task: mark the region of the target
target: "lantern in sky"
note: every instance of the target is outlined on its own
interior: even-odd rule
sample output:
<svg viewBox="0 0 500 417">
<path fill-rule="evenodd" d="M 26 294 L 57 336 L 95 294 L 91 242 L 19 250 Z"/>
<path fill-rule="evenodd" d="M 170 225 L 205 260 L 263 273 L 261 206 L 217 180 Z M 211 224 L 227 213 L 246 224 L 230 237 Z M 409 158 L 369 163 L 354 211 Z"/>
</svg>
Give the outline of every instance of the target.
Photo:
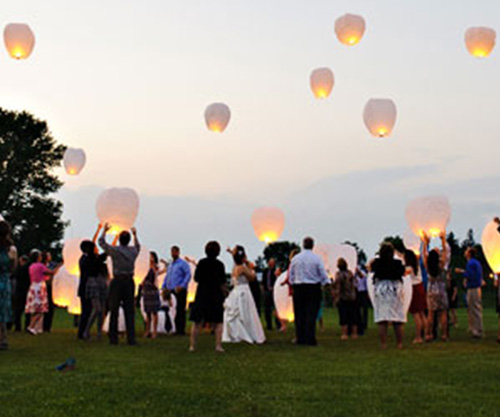
<svg viewBox="0 0 500 417">
<path fill-rule="evenodd" d="M 213 103 L 208 106 L 205 111 L 205 121 L 207 126 L 210 131 L 222 133 L 226 128 L 230 120 L 231 113 L 229 108 L 226 104 L 222 103 Z"/>
<path fill-rule="evenodd" d="M 63 265 L 55 275 L 53 279 L 52 288 L 52 296 L 54 304 L 60 307 L 68 307 L 71 303 L 77 296 L 77 293 L 79 281 L 78 277 L 69 273 Z"/>
<path fill-rule="evenodd" d="M 254 231 L 258 239 L 268 244 L 277 241 L 282 234 L 285 224 L 285 217 L 283 213 L 280 209 L 273 207 L 262 207 L 255 210 L 252 215 L 251 220 Z"/>
<path fill-rule="evenodd" d="M 445 231 L 451 217 L 451 207 L 448 199 L 444 196 L 428 196 L 415 199 L 408 203 L 405 214 L 406 219 L 411 230 L 418 236 L 423 237 L 424 233 L 431 237 L 438 237 L 441 233 Z"/>
<path fill-rule="evenodd" d="M 376 137 L 382 138 L 390 136 L 395 124 L 397 115 L 397 111 L 395 103 L 390 99 L 371 99 L 365 104 L 363 115 L 363 119 L 366 126 L 372 135 Z"/>
<path fill-rule="evenodd" d="M 140 250 L 135 262 L 134 277 L 134 282 L 138 291 L 138 285 L 141 285 L 144 279 L 148 273 L 150 268 L 150 251 L 143 245 L 141 245 Z"/>
<path fill-rule="evenodd" d="M 83 149 L 77 148 L 67 148 L 64 154 L 63 159 L 63 164 L 66 171 L 68 175 L 78 175 L 83 168 L 86 161 L 86 157 L 85 153 Z"/>
<path fill-rule="evenodd" d="M 496 33 L 493 29 L 485 27 L 471 27 L 466 31 L 465 36 L 465 43 L 468 50 L 471 55 L 475 57 L 482 58 L 487 57 L 492 51 L 495 45 L 496 39 Z"/>
<path fill-rule="evenodd" d="M 415 234 L 411 231 L 410 230 L 406 230 L 403 236 L 403 241 L 405 248 L 412 251 L 418 256 L 420 255 L 420 251 L 421 241 L 420 237 Z"/>
<path fill-rule="evenodd" d="M 285 284 L 284 283 L 287 277 L 287 272 L 280 275 L 277 279 L 274 285 L 273 290 L 273 296 L 276 309 L 278 317 L 282 320 L 285 320 L 289 322 L 294 322 L 294 315 L 293 300 L 290 294 L 289 289 L 289 285 Z"/>
<path fill-rule="evenodd" d="M 83 240 L 82 238 L 72 238 L 65 241 L 64 244 L 62 253 L 65 270 L 71 275 L 80 276 L 79 261 L 82 254 L 80 247 L 80 245 Z"/>
<path fill-rule="evenodd" d="M 35 42 L 35 38 L 33 32 L 27 24 L 19 23 L 11 23 L 6 26 L 4 30 L 4 42 L 7 50 L 11 57 L 18 60 L 28 58 L 32 52 Z"/>
<path fill-rule="evenodd" d="M 131 229 L 133 226 L 137 217 L 139 209 L 139 196 L 133 189 L 127 188 L 112 188 L 102 191 L 98 198 L 96 205 L 96 212 L 100 222 L 103 224 L 107 223 L 111 225 L 110 234 L 118 234 L 122 231 Z"/>
<path fill-rule="evenodd" d="M 356 44 L 360 41 L 364 34 L 366 26 L 364 18 L 362 16 L 350 14 L 345 14 L 337 19 L 335 22 L 335 30 L 338 40 L 343 44 L 348 46 L 352 46 Z"/>
<path fill-rule="evenodd" d="M 333 88 L 334 84 L 334 74 L 330 69 L 325 67 L 326 68 L 318 68 L 312 71 L 310 78 L 310 83 L 311 89 L 315 97 L 319 99 L 323 99 L 327 98 L 330 94 Z"/>
<path fill-rule="evenodd" d="M 490 267 L 494 273 L 499 274 L 500 272 L 500 234 L 498 230 L 499 224 L 494 221 L 490 221 L 485 227 L 482 234 L 482 238 L 481 242 L 484 253 Z"/>
</svg>

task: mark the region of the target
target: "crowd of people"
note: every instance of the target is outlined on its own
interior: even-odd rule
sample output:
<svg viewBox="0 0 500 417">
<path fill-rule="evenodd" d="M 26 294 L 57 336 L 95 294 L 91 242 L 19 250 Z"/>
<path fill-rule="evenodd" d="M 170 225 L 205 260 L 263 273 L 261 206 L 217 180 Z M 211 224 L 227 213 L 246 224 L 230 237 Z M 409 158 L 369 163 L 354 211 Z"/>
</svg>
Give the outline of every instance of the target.
<svg viewBox="0 0 500 417">
<path fill-rule="evenodd" d="M 110 344 L 119 344 L 119 315 L 123 312 L 128 345 L 136 345 L 135 323 L 136 305 L 140 306 L 145 318 L 144 337 L 156 339 L 160 330 L 159 316 L 162 312 L 162 325 L 166 333 L 186 334 L 188 284 L 192 278 L 198 284 L 195 299 L 189 306 L 189 319 L 192 323 L 188 351 L 195 351 L 199 334 L 205 327 L 215 334 L 215 351 L 223 352 L 223 343 L 243 342 L 261 344 L 267 340 L 261 318 L 261 308 L 264 304 L 264 321 L 268 331 L 287 332 L 287 323 L 276 311 L 273 294 L 280 272 L 275 259 L 269 259 L 259 281 L 253 263 L 248 260 L 244 247 L 238 245 L 228 249 L 234 262 L 228 283 L 225 265 L 218 259 L 222 248 L 216 240 L 206 243 L 205 257 L 198 262 L 182 257 L 179 246 L 171 246 L 171 262 L 160 259 L 155 252 L 150 252 L 150 267 L 140 286 L 137 297 L 134 281 L 135 263 L 141 249 L 136 230 L 122 231 L 111 245 L 106 239 L 110 226 L 100 226 L 92 240 L 84 240 L 81 244 L 80 273 L 78 290 L 81 306 L 78 328 L 78 339 L 89 340 L 95 324 L 97 338 L 101 338 L 106 325 Z M 393 326 L 398 349 L 403 347 L 403 332 L 409 311 L 415 321 L 415 345 L 436 339 L 439 329 L 442 340 L 449 341 L 449 328 L 456 323 L 458 287 L 450 278 L 448 245 L 442 232 L 440 245 L 431 249 L 429 236 L 422 236 L 422 256 L 408 249 L 399 254 L 390 243 L 382 242 L 378 255 L 364 269 L 360 266 L 351 271 L 345 259 L 338 259 L 335 271 L 327 271 L 320 256 L 314 253 L 314 240 L 308 236 L 303 240 L 302 251 L 292 251 L 285 281 L 278 285 L 286 285 L 292 298 L 295 321 L 295 345 L 317 345 L 316 328 L 322 325 L 322 305 L 326 287 L 338 311 L 341 340 L 356 339 L 366 332 L 368 326 L 369 290 L 373 289 L 371 297 L 382 348 L 386 348 L 389 325 Z M 15 332 L 23 329 L 21 316 L 25 315 L 24 330 L 33 335 L 51 330 L 54 311 L 51 282 L 61 265 L 55 265 L 49 253 L 32 250 L 29 256 L 18 256 L 11 234 L 11 227 L 6 221 L 0 221 L 0 350 L 7 350 L 9 325 Z M 471 337 L 478 338 L 484 337 L 482 303 L 483 271 L 474 248 L 468 248 L 465 253 L 467 260 L 465 269 L 456 269 L 454 273 L 463 275 Z M 411 292 L 405 290 L 405 279 L 411 281 Z M 498 340 L 500 344 L 500 300 L 498 300 L 499 327 Z M 107 257 L 112 260 L 112 271 L 108 270 Z M 193 278 L 190 263 L 195 266 Z"/>
</svg>

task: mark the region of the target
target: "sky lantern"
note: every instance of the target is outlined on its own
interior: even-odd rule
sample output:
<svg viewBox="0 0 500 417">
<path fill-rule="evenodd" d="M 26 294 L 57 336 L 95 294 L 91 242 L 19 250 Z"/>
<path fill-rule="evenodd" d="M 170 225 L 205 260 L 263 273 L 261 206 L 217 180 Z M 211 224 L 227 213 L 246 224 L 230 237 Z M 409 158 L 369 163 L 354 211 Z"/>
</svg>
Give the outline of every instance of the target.
<svg viewBox="0 0 500 417">
<path fill-rule="evenodd" d="M 65 241 L 64 244 L 62 253 L 65 270 L 70 274 L 79 277 L 80 273 L 79 264 L 79 260 L 82 254 L 80 247 L 81 242 L 85 239 L 79 238 L 72 238 Z"/>
<path fill-rule="evenodd" d="M 334 84 L 334 75 L 332 71 L 328 68 L 324 67 L 325 68 L 318 68 L 312 71 L 310 77 L 310 83 L 311 89 L 314 95 L 318 99 L 326 99 L 330 94 L 333 88 Z"/>
<path fill-rule="evenodd" d="M 328 274 L 331 278 L 334 278 L 337 271 L 337 263 L 340 258 L 345 259 L 348 265 L 348 270 L 355 273 L 357 266 L 357 254 L 356 250 L 352 245 L 346 244 L 328 244 L 320 243 L 314 247 L 314 252 L 321 257 Z"/>
<path fill-rule="evenodd" d="M 63 159 L 63 164 L 67 174 L 72 175 L 78 175 L 83 168 L 86 162 L 86 157 L 85 153 L 83 149 L 77 148 L 67 148 L 64 154 Z"/>
<path fill-rule="evenodd" d="M 32 31 L 28 25 L 23 23 L 11 23 L 6 26 L 4 30 L 4 42 L 8 52 L 12 58 L 19 60 L 28 58 L 32 52 L 35 42 L 35 37 Z"/>
<path fill-rule="evenodd" d="M 431 237 L 437 237 L 446 229 L 451 217 L 451 207 L 448 199 L 444 196 L 428 196 L 415 199 L 409 202 L 405 212 L 405 216 L 409 226 L 413 233 L 422 238 L 424 233 Z"/>
<path fill-rule="evenodd" d="M 337 19 L 335 22 L 335 30 L 338 40 L 343 44 L 349 46 L 356 45 L 360 41 L 364 34 L 366 27 L 365 21 L 363 17 L 358 15 L 350 14 L 345 14 Z"/>
<path fill-rule="evenodd" d="M 280 274 L 273 288 L 273 296 L 276 309 L 278 317 L 282 320 L 285 320 L 289 322 L 294 322 L 294 315 L 293 300 L 290 294 L 289 289 L 289 285 L 285 284 L 284 283 L 287 278 L 287 272 Z"/>
<path fill-rule="evenodd" d="M 365 105 L 363 113 L 363 119 L 366 126 L 372 135 L 379 138 L 384 138 L 390 136 L 395 124 L 397 115 L 397 111 L 395 103 L 390 99 L 370 99 Z"/>
<path fill-rule="evenodd" d="M 418 256 L 420 255 L 420 251 L 421 241 L 420 237 L 409 230 L 406 230 L 403 236 L 403 241 L 405 248 L 412 251 Z"/>
<path fill-rule="evenodd" d="M 150 269 L 150 250 L 143 245 L 141 245 L 140 250 L 135 262 L 134 277 L 134 281 L 137 291 L 139 285 L 141 285 L 144 280 Z"/>
<path fill-rule="evenodd" d="M 188 306 L 195 301 L 195 299 L 198 283 L 194 280 L 194 276 L 196 268 L 196 261 L 192 258 L 187 256 L 185 259 L 188 263 L 190 268 L 191 274 L 191 278 L 188 284 L 186 304 L 188 308 Z"/>
<path fill-rule="evenodd" d="M 495 274 L 500 274 L 500 232 L 498 231 L 499 225 L 496 221 L 490 221 L 485 227 L 482 234 L 482 238 L 481 242 L 484 253 L 490 267 Z"/>
<path fill-rule="evenodd" d="M 54 304 L 60 307 L 68 307 L 77 295 L 78 286 L 79 282 L 79 278 L 75 275 L 69 273 L 63 265 L 55 275 L 53 279 L 52 288 L 52 295 Z"/>
<path fill-rule="evenodd" d="M 81 303 L 80 299 L 76 294 L 71 300 L 67 308 L 67 312 L 72 315 L 80 315 L 81 313 Z"/>
<path fill-rule="evenodd" d="M 101 224 L 107 223 L 111 225 L 111 229 L 109 233 L 117 235 L 124 230 L 130 230 L 133 226 L 137 217 L 139 209 L 139 197 L 135 190 L 128 188 L 110 188 L 103 191 L 99 196 L 96 203 L 96 212 Z"/>
<path fill-rule="evenodd" d="M 478 58 L 484 58 L 488 56 L 492 51 L 495 45 L 496 39 L 496 33 L 493 29 L 485 27 L 472 27 L 466 30 L 465 37 L 465 43 L 468 50 L 471 55 Z"/>
<path fill-rule="evenodd" d="M 226 128 L 230 120 L 231 114 L 229 107 L 223 103 L 213 103 L 208 106 L 205 111 L 205 121 L 207 126 L 210 131 L 215 132 L 222 133 Z"/>
<path fill-rule="evenodd" d="M 252 215 L 251 220 L 254 231 L 258 239 L 268 244 L 277 241 L 280 237 L 283 231 L 285 224 L 285 217 L 283 212 L 279 208 L 271 207 L 262 207 L 255 210 Z"/>
</svg>

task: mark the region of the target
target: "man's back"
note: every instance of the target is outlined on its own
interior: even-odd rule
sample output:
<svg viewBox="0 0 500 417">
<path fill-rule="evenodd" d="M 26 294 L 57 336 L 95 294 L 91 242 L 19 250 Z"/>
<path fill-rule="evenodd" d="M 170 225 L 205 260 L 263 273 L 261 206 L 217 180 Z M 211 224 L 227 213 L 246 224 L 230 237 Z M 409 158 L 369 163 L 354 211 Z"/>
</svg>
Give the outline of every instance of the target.
<svg viewBox="0 0 500 417">
<path fill-rule="evenodd" d="M 320 257 L 312 252 L 311 250 L 304 250 L 293 258 L 290 270 L 290 282 L 293 284 L 326 284 L 329 280 Z"/>
</svg>

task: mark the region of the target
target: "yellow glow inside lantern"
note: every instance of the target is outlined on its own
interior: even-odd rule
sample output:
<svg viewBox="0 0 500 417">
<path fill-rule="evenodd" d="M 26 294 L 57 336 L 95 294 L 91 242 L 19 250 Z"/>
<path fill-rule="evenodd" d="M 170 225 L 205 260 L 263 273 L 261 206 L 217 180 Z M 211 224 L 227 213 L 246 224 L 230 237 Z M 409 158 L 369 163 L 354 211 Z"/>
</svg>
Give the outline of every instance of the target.
<svg viewBox="0 0 500 417">
<path fill-rule="evenodd" d="M 327 91 L 323 88 L 318 88 L 318 89 L 314 91 L 314 93 L 317 98 L 324 99 L 328 96 Z"/>
<path fill-rule="evenodd" d="M 263 233 L 259 236 L 259 240 L 264 242 L 267 244 L 277 241 L 278 237 L 276 233 L 271 231 Z"/>
<path fill-rule="evenodd" d="M 377 132 L 379 137 L 385 137 L 388 133 L 388 129 L 384 127 L 379 127 L 378 129 L 377 127 Z"/>
<path fill-rule="evenodd" d="M 482 48 L 476 48 L 472 51 L 472 55 L 476 57 L 482 58 L 487 57 L 490 53 L 491 51 L 486 50 Z"/>
<path fill-rule="evenodd" d="M 216 122 L 210 122 L 209 125 L 209 130 L 213 132 L 220 133 L 222 132 L 222 128 L 220 124 Z"/>
</svg>

